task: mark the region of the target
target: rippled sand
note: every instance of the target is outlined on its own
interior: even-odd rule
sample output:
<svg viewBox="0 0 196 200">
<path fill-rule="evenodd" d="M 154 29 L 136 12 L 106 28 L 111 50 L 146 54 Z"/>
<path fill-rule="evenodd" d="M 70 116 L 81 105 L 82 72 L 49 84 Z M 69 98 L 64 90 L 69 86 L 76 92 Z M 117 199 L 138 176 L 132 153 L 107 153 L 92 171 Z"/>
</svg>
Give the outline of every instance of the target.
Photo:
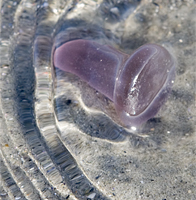
<svg viewBox="0 0 196 200">
<path fill-rule="evenodd" d="M 125 200 L 133 200 L 146 199 L 150 200 L 167 199 L 196 199 L 196 102 L 196 75 L 195 64 L 196 58 L 195 42 L 196 14 L 195 1 L 191 0 L 183 1 L 120 0 L 116 0 L 48 1 L 43 2 L 30 0 L 13 1 L 3 0 L 1 6 L 0 70 L 0 199 L 29 199 L 33 200 L 44 199 L 52 199 Z M 139 128 L 128 129 L 121 124 L 117 116 L 112 102 L 75 76 L 54 68 L 52 58 L 54 49 L 63 43 L 75 39 L 89 39 L 100 43 L 109 45 L 129 54 L 144 43 L 157 43 L 166 47 L 175 55 L 177 61 L 176 74 L 174 85 L 167 101 L 158 114 Z"/>
</svg>

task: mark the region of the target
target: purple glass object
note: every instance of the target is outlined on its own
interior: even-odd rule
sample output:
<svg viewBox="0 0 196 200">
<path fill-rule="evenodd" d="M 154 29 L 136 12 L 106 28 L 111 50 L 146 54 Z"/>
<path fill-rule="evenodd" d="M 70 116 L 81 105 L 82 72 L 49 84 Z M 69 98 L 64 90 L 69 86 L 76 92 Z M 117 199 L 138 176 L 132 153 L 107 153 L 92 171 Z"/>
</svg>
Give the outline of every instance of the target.
<svg viewBox="0 0 196 200">
<path fill-rule="evenodd" d="M 62 70 L 76 75 L 85 81 L 91 86 L 106 96 L 114 102 L 116 110 L 123 124 L 130 126 L 137 126 L 141 124 L 154 116 L 158 111 L 168 95 L 170 89 L 174 78 L 175 64 L 175 60 L 171 54 L 163 47 L 155 44 L 146 44 L 137 49 L 132 55 L 128 55 L 117 50 L 109 46 L 99 44 L 93 41 L 80 39 L 78 40 L 70 41 L 57 48 L 54 53 L 54 66 Z"/>
</svg>

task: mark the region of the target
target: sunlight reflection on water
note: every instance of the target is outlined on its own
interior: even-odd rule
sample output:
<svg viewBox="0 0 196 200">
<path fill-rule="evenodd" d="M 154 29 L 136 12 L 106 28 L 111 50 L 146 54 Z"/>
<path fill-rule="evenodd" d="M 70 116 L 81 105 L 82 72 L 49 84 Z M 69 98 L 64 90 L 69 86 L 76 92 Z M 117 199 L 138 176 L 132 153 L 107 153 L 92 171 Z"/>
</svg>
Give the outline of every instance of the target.
<svg viewBox="0 0 196 200">
<path fill-rule="evenodd" d="M 195 9 L 193 1 L 182 1 L 157 3 L 149 1 L 69 1 L 47 1 L 39 2 L 31 0 L 6 1 L 1 4 L 1 13 L 0 64 L 0 123 L 0 141 L 1 145 L 0 156 L 0 198 L 5 199 L 117 199 L 172 199 L 174 193 L 177 199 L 194 199 L 196 195 L 194 189 L 196 185 L 195 144 L 195 67 L 195 36 L 194 32 L 195 22 Z M 139 46 L 149 42 L 158 43 L 172 49 L 178 62 L 175 82 L 167 102 L 160 112 L 137 130 L 134 126 L 129 130 L 110 119 L 110 115 L 116 118 L 112 103 L 102 95 L 73 75 L 69 75 L 59 70 L 54 71 L 52 57 L 53 48 L 60 45 L 64 42 L 78 38 L 93 39 L 101 43 L 110 45 L 129 54 L 133 52 Z"/>
</svg>

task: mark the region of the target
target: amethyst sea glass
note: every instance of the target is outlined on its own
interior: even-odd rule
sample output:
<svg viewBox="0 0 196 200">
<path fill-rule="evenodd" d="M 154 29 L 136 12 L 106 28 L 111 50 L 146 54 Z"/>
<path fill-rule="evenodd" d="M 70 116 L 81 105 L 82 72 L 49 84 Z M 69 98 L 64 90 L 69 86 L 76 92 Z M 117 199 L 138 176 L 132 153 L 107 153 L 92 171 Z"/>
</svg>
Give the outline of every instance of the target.
<svg viewBox="0 0 196 200">
<path fill-rule="evenodd" d="M 171 54 L 166 49 L 159 45 L 155 44 L 146 44 L 137 49 L 132 55 L 128 55 L 117 50 L 109 46 L 99 44 L 93 41 L 80 39 L 65 43 L 59 47 L 54 52 L 54 66 L 62 70 L 76 75 L 85 81 L 91 86 L 106 96 L 112 101 L 113 101 L 118 115 L 123 124 L 130 126 L 138 126 L 154 116 L 158 111 L 168 95 L 170 89 L 174 78 L 175 64 L 175 60 Z"/>
</svg>

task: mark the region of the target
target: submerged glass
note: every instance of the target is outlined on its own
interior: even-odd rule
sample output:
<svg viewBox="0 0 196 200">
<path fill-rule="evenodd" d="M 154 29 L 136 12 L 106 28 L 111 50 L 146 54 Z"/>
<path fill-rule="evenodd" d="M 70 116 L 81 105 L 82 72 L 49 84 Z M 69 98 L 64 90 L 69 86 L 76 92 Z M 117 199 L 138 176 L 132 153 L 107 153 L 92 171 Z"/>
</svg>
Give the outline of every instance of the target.
<svg viewBox="0 0 196 200">
<path fill-rule="evenodd" d="M 196 115 L 195 102 L 195 19 L 194 15 L 195 9 L 193 1 L 180 1 L 173 3 L 165 1 L 161 3 L 142 1 L 53 1 L 41 3 L 36 1 L 4 1 L 1 7 L 1 32 L 0 55 L 1 69 L 0 87 L 1 91 L 0 110 L 1 122 L 0 141 L 1 145 L 0 158 L 0 198 L 5 199 L 115 199 L 170 199 L 174 198 L 183 199 L 194 199 L 196 182 L 195 143 L 195 119 Z M 117 115 L 112 101 L 82 80 L 74 75 L 54 67 L 53 56 L 54 49 L 66 42 L 78 39 L 92 40 L 100 44 L 109 46 L 130 55 L 140 46 L 147 43 L 156 43 L 165 47 L 174 55 L 177 62 L 175 71 L 176 77 L 170 94 L 159 112 L 152 118 L 139 127 L 132 126 L 128 128 L 122 124 Z"/>
</svg>

